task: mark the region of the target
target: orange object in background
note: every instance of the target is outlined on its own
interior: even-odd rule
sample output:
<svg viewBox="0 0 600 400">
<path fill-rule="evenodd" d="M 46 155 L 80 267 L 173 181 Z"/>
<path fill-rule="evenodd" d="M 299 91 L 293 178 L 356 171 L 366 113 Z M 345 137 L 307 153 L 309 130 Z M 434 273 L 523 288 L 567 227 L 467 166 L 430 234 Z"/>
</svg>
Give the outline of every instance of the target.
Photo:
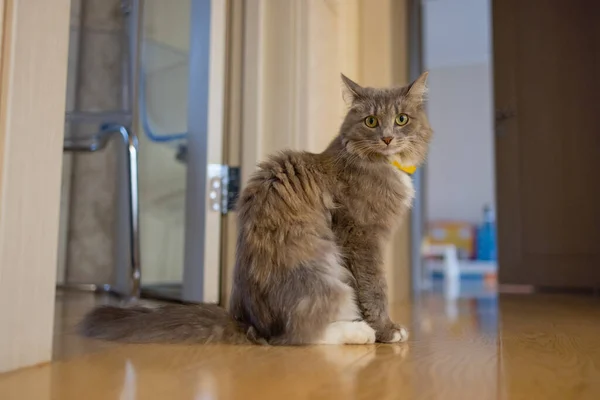
<svg viewBox="0 0 600 400">
<path fill-rule="evenodd" d="M 490 289 L 496 288 L 497 284 L 497 273 L 486 273 L 484 276 L 484 284 L 486 288 L 492 288 Z"/>
<path fill-rule="evenodd" d="M 457 248 L 458 259 L 472 259 L 475 255 L 475 234 L 476 230 L 474 225 L 468 222 L 456 221 L 434 221 L 429 224 L 428 238 L 430 245 L 445 245 L 452 244 Z"/>
</svg>

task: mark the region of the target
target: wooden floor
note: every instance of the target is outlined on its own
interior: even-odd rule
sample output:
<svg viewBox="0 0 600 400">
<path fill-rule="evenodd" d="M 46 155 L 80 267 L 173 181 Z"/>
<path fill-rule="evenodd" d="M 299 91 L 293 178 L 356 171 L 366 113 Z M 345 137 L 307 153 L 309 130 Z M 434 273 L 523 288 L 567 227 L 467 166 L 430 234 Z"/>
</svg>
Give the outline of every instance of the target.
<svg viewBox="0 0 600 400">
<path fill-rule="evenodd" d="M 410 327 L 412 335 L 409 343 L 401 345 L 340 346 L 318 346 L 299 348 L 280 348 L 218 345 L 208 346 L 116 345 L 81 339 L 72 333 L 72 327 L 84 312 L 100 300 L 88 295 L 70 294 L 58 297 L 55 349 L 56 361 L 51 364 L 0 375 L 0 400 L 31 400 L 151 399 L 258 399 L 262 400 L 327 399 L 600 399 L 600 299 L 588 297 L 569 297 L 554 295 L 526 295 L 461 301 L 451 305 L 433 295 L 415 305 L 393 307 L 393 316 Z"/>
</svg>

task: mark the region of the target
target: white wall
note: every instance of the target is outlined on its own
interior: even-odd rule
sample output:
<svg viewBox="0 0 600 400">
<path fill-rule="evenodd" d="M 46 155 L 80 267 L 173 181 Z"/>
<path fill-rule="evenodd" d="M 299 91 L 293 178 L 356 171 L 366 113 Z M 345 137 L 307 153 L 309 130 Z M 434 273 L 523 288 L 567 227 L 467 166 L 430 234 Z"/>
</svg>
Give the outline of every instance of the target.
<svg viewBox="0 0 600 400">
<path fill-rule="evenodd" d="M 426 65 L 434 67 L 460 65 L 475 63 L 488 62 L 491 56 L 491 47 L 490 43 L 491 37 L 490 0 L 423 0 L 423 23 L 425 44 L 424 49 L 424 61 Z"/>
<path fill-rule="evenodd" d="M 427 210 L 429 219 L 455 219 L 479 222 L 483 205 L 487 203 L 494 204 L 494 175 L 493 156 L 491 71 L 488 63 L 480 63 L 472 65 L 431 69 L 429 85 L 430 89 L 429 116 L 435 135 L 429 157 L 427 171 Z"/>
<path fill-rule="evenodd" d="M 493 113 L 493 86 L 491 65 L 490 8 L 489 0 L 429 0 L 424 3 L 424 54 L 425 66 L 430 72 L 429 89 L 429 118 L 435 134 L 428 162 L 426 181 L 426 204 L 428 219 L 454 219 L 479 222 L 484 204 L 494 204 L 494 184 Z"/>
</svg>

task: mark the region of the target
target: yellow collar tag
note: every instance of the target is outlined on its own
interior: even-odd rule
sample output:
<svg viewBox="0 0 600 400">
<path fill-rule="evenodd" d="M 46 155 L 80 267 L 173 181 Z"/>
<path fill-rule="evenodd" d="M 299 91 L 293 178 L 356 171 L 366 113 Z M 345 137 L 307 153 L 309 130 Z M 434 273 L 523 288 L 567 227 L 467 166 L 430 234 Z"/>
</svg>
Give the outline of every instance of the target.
<svg viewBox="0 0 600 400">
<path fill-rule="evenodd" d="M 410 175 L 414 174 L 417 168 L 416 166 L 405 166 L 401 165 L 398 161 L 395 160 L 391 162 L 396 168 Z"/>
</svg>

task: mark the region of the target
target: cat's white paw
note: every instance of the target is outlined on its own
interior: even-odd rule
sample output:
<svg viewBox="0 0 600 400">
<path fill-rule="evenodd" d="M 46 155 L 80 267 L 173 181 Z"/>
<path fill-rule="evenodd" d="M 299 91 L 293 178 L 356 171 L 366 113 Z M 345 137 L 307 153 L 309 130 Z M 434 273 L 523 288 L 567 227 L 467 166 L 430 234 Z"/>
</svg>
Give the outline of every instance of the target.
<svg viewBox="0 0 600 400">
<path fill-rule="evenodd" d="M 324 333 L 323 338 L 318 342 L 321 344 L 369 344 L 375 342 L 375 332 L 365 321 L 337 321 L 328 325 Z"/>
<path fill-rule="evenodd" d="M 399 327 L 399 329 L 394 332 L 392 338 L 388 343 L 404 342 L 408 340 L 409 336 L 408 330 L 407 329 L 403 327 Z"/>
</svg>

